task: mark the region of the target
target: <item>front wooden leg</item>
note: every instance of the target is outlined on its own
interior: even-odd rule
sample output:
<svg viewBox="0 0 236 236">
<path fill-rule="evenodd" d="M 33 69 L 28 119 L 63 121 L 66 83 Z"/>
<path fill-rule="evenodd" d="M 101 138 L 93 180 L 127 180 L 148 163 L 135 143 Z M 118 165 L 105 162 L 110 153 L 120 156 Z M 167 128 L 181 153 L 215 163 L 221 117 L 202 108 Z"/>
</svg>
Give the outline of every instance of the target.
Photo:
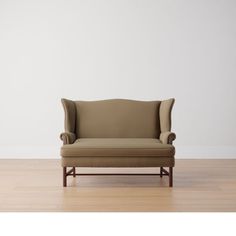
<svg viewBox="0 0 236 236">
<path fill-rule="evenodd" d="M 73 177 L 76 177 L 76 169 L 77 168 L 73 167 Z"/>
<path fill-rule="evenodd" d="M 169 187 L 173 187 L 173 167 L 169 167 Z"/>
<path fill-rule="evenodd" d="M 63 187 L 66 187 L 67 185 L 67 168 L 65 167 L 63 167 Z"/>
<path fill-rule="evenodd" d="M 163 172 L 163 167 L 160 167 L 160 176 L 162 179 L 163 174 L 162 176 Z"/>
</svg>

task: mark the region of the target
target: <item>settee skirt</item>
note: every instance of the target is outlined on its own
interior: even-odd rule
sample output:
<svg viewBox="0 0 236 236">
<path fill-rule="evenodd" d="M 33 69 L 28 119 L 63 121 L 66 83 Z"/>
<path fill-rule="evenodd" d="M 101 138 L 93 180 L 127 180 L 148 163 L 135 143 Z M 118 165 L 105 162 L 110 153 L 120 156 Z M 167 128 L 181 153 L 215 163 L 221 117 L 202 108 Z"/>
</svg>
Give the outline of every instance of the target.
<svg viewBox="0 0 236 236">
<path fill-rule="evenodd" d="M 122 157 L 109 157 L 105 156 L 107 157 L 62 157 L 61 161 L 62 167 L 174 167 L 175 163 L 175 161 L 174 157 Z"/>
</svg>

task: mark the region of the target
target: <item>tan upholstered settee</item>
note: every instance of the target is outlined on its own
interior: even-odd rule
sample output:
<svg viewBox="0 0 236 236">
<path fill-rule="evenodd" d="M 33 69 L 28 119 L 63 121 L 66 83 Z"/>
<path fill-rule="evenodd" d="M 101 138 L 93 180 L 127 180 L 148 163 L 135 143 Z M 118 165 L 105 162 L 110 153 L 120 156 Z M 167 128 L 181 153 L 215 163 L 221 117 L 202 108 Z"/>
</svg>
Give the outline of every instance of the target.
<svg viewBox="0 0 236 236">
<path fill-rule="evenodd" d="M 173 187 L 173 173 L 175 149 L 172 143 L 176 136 L 171 131 L 171 111 L 174 103 L 174 99 L 159 101 L 140 101 L 121 99 L 115 99 L 96 101 L 73 101 L 62 98 L 62 102 L 65 113 L 65 132 L 60 135 L 63 145 L 61 148 L 61 152 L 63 172 L 63 186 L 67 186 L 67 176 L 74 176 L 81 174 L 76 172 L 76 167 L 160 167 L 160 173 L 156 173 L 161 177 L 164 175 L 169 175 L 169 186 Z M 67 167 L 72 167 L 68 172 Z M 170 170 L 165 170 L 166 166 Z"/>
</svg>

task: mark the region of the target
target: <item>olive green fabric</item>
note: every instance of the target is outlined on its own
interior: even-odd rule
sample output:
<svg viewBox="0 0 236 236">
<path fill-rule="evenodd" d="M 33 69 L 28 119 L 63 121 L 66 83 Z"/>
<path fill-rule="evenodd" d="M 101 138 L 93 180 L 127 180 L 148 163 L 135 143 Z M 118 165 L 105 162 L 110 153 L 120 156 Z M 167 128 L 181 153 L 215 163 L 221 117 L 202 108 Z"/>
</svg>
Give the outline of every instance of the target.
<svg viewBox="0 0 236 236">
<path fill-rule="evenodd" d="M 122 156 L 120 157 L 62 157 L 61 164 L 64 167 L 174 167 L 175 163 L 175 159 L 172 157 L 128 157 Z"/>
<path fill-rule="evenodd" d="M 160 114 L 160 125 L 161 133 L 169 131 L 171 131 L 171 113 L 173 105 L 175 100 L 173 98 L 171 99 L 165 100 L 161 102 L 159 114 Z"/>
<path fill-rule="evenodd" d="M 87 156 L 98 157 L 102 156 L 103 157 L 107 156 L 111 157 L 118 156 L 122 159 L 122 156 L 129 156 L 136 157 L 140 156 L 147 157 L 173 157 L 175 153 L 175 147 L 169 144 L 163 144 L 159 142 L 161 141 L 157 139 L 141 138 L 84 138 L 78 139 L 75 143 L 68 145 L 64 145 L 61 149 L 61 155 L 64 157 L 85 157 Z"/>
<path fill-rule="evenodd" d="M 121 99 L 110 99 L 112 100 L 92 101 L 75 101 L 77 119 L 76 126 L 76 131 L 77 137 L 82 138 L 158 138 L 160 134 L 159 119 L 158 113 L 159 109 L 160 103 L 159 101 L 152 101 L 148 102 L 142 101 L 125 100 Z"/>
<path fill-rule="evenodd" d="M 68 132 L 75 133 L 76 120 L 76 116 L 75 103 L 73 101 L 66 99 L 61 99 L 62 104 L 64 109 L 65 114 L 65 118 L 64 123 L 65 131 Z"/>
<path fill-rule="evenodd" d="M 171 112 L 175 99 L 170 99 L 162 101 L 137 101 L 121 99 L 116 99 L 97 101 L 73 101 L 66 99 L 62 99 L 62 102 L 65 113 L 65 131 L 75 133 L 77 137 L 86 138 L 159 138 L 160 134 L 167 131 L 171 131 Z"/>
</svg>

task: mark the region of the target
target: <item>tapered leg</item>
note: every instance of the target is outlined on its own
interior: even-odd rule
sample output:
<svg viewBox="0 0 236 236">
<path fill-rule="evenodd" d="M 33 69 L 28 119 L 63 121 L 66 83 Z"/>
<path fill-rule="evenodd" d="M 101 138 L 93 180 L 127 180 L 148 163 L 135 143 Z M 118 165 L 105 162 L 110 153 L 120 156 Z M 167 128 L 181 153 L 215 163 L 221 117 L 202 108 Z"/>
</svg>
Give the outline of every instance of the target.
<svg viewBox="0 0 236 236">
<path fill-rule="evenodd" d="M 163 167 L 160 167 L 160 176 L 162 179 L 162 173 Z"/>
<path fill-rule="evenodd" d="M 169 167 L 169 187 L 173 187 L 173 167 Z"/>
<path fill-rule="evenodd" d="M 77 168 L 73 167 L 73 177 L 76 177 L 76 169 Z"/>
<path fill-rule="evenodd" d="M 66 177 L 67 168 L 65 167 L 63 167 L 63 187 L 66 187 L 67 185 L 67 175 Z"/>
</svg>

